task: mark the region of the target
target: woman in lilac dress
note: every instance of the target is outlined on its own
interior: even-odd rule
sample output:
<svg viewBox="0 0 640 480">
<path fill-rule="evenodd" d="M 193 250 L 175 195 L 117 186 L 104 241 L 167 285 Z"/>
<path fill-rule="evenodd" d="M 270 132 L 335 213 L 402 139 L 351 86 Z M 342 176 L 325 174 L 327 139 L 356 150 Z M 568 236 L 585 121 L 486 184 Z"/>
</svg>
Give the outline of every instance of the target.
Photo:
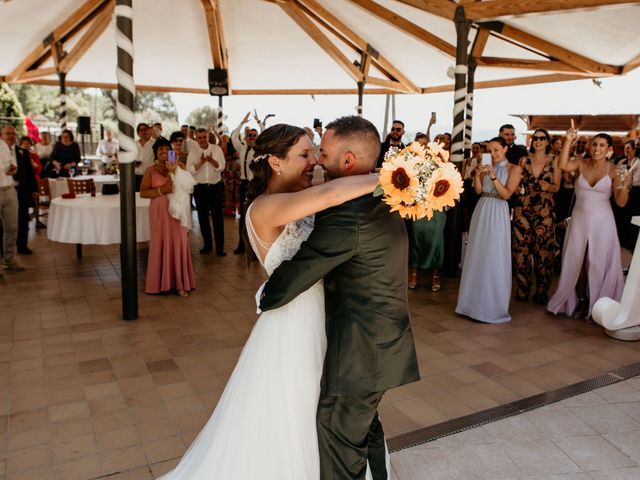
<svg viewBox="0 0 640 480">
<path fill-rule="evenodd" d="M 575 203 L 564 242 L 561 272 L 557 289 L 546 307 L 553 314 L 561 313 L 579 318 L 583 317 L 590 318 L 593 306 L 599 298 L 607 297 L 620 301 L 624 287 L 619 244 L 614 217 L 610 201 L 612 191 L 617 205 L 624 206 L 628 201 L 630 177 L 622 180 L 616 176 L 614 165 L 608 161 L 607 154 L 613 147 L 613 140 L 609 135 L 601 133 L 592 138 L 591 159 L 573 158 L 569 160 L 569 152 L 576 134 L 572 121 L 572 127 L 568 130 L 559 161 L 559 167 L 564 172 L 577 172 L 575 188 Z"/>
<path fill-rule="evenodd" d="M 491 156 L 492 164 L 486 165 L 478 165 L 474 181 L 474 189 L 480 197 L 472 216 L 466 253 L 462 271 L 456 313 L 465 315 L 475 320 L 487 323 L 502 323 L 510 321 L 509 308 L 512 284 L 511 245 L 511 231 L 508 200 L 519 185 L 522 175 L 521 166 L 510 164 L 506 158 L 507 147 L 504 139 L 499 136 L 490 141 L 487 148 Z"/>
</svg>

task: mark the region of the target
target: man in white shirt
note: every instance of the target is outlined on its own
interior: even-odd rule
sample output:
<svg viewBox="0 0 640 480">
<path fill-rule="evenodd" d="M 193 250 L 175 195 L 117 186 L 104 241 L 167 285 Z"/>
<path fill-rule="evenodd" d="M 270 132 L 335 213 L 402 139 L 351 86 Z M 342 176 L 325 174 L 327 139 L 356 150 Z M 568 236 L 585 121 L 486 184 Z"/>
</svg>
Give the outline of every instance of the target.
<svg viewBox="0 0 640 480">
<path fill-rule="evenodd" d="M 209 217 L 211 216 L 213 223 L 213 236 L 215 240 L 216 252 L 217 256 L 226 256 L 224 249 L 224 232 L 223 211 L 224 189 L 221 173 L 225 167 L 225 160 L 223 151 L 218 145 L 210 144 L 207 130 L 199 127 L 195 132 L 195 140 L 188 137 L 185 141 L 186 149 L 188 153 L 187 160 L 187 170 L 192 173 L 196 182 L 193 193 L 204 244 L 199 253 L 206 254 L 213 250 L 213 242 Z"/>
<path fill-rule="evenodd" d="M 136 192 L 139 192 L 143 175 L 147 168 L 151 166 L 154 162 L 153 144 L 155 143 L 155 137 L 151 138 L 154 133 L 153 129 L 143 122 L 142 122 L 137 125 L 136 129 L 139 139 L 136 143 L 137 143 L 138 154 L 135 163 L 135 188 Z"/>
<path fill-rule="evenodd" d="M 117 153 L 119 149 L 119 145 L 118 141 L 113 139 L 112 131 L 106 129 L 106 138 L 102 139 L 98 144 L 96 152 L 96 155 L 100 156 L 103 164 L 108 166 L 114 161 L 116 160 Z"/>
<path fill-rule="evenodd" d="M 245 202 L 249 181 L 254 177 L 250 169 L 250 164 L 254 155 L 254 145 L 259 131 L 253 128 L 247 130 L 243 141 L 240 137 L 240 133 L 244 125 L 248 123 L 250 113 L 247 113 L 241 122 L 231 134 L 232 145 L 239 155 L 238 160 L 240 167 L 239 204 L 241 215 L 239 225 L 239 242 L 237 247 L 234 251 L 234 254 L 239 255 L 244 253 L 245 247 L 243 237 L 243 233 L 245 221 Z M 264 126 L 259 123 L 262 131 Z"/>
<path fill-rule="evenodd" d="M 2 236 L 4 267 L 16 271 L 25 270 L 16 261 L 14 257 L 18 230 L 18 198 L 13 175 L 17 174 L 17 160 L 14 154 L 6 143 L 0 138 L 0 221 L 3 227 L 3 232 Z M 0 267 L 0 276 L 4 275 L 3 269 Z M 6 125 L 2 130 L 14 127 Z"/>
</svg>

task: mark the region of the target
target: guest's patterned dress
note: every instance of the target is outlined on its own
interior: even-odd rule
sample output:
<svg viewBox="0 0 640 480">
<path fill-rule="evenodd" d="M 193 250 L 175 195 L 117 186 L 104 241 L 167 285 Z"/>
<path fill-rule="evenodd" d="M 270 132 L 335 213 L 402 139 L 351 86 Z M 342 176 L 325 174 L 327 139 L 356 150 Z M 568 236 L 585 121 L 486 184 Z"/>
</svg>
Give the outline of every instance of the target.
<svg viewBox="0 0 640 480">
<path fill-rule="evenodd" d="M 534 300 L 539 303 L 546 303 L 552 275 L 554 260 L 557 250 L 555 235 L 554 208 L 554 193 L 542 190 L 539 182 L 543 180 L 552 184 L 554 180 L 553 156 L 548 156 L 547 161 L 538 177 L 533 176 L 531 157 L 527 157 L 522 166 L 522 176 L 520 194 L 517 198 L 512 225 L 513 239 L 513 251 L 517 289 L 516 294 L 517 298 L 522 299 L 528 298 L 532 284 L 531 278 L 532 270 L 531 258 L 533 258 L 533 271 L 536 282 Z"/>
</svg>

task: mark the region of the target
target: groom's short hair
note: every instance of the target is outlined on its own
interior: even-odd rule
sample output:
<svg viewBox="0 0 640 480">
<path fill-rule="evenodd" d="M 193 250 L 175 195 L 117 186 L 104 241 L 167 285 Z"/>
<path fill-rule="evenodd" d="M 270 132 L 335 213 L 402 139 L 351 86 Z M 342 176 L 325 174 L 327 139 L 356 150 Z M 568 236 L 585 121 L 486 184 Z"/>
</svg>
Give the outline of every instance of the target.
<svg viewBox="0 0 640 480">
<path fill-rule="evenodd" d="M 325 126 L 326 130 L 332 130 L 335 138 L 349 144 L 350 148 L 357 151 L 358 156 L 363 163 L 370 162 L 373 168 L 377 162 L 381 147 L 379 133 L 375 126 L 368 120 L 359 116 L 346 116 L 336 119 Z"/>
</svg>

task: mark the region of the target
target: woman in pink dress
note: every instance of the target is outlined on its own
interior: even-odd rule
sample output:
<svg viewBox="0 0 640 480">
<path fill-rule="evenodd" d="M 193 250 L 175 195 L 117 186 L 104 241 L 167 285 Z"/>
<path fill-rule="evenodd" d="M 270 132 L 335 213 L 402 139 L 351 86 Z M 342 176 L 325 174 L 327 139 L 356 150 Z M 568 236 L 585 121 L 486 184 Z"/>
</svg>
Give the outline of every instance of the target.
<svg viewBox="0 0 640 480">
<path fill-rule="evenodd" d="M 590 318 L 593 306 L 599 298 L 607 297 L 620 301 L 624 287 L 619 244 L 610 198 L 613 193 L 616 204 L 623 207 L 627 202 L 629 191 L 629 178 L 622 180 L 615 173 L 615 166 L 608 161 L 607 154 L 613 146 L 613 139 L 607 134 L 597 134 L 592 141 L 591 158 L 585 159 L 575 157 L 569 160 L 569 151 L 576 135 L 572 120 L 572 126 L 567 132 L 565 141 L 560 155 L 559 166 L 563 172 L 577 172 L 575 188 L 575 203 L 564 242 L 561 272 L 557 289 L 547 305 L 547 309 L 554 314 L 561 313 L 579 318 L 583 317 Z"/>
<path fill-rule="evenodd" d="M 150 223 L 150 236 L 146 285 L 145 292 L 149 294 L 155 294 L 176 289 L 180 296 L 187 296 L 189 291 L 195 288 L 195 283 L 188 237 L 188 229 L 182 225 L 180 221 L 170 216 L 168 194 L 173 192 L 173 184 L 169 174 L 179 168 L 178 164 L 166 161 L 171 147 L 170 142 L 161 136 L 153 145 L 155 163 L 146 170 L 141 183 L 140 192 L 141 198 L 151 198 L 149 211 Z"/>
</svg>

